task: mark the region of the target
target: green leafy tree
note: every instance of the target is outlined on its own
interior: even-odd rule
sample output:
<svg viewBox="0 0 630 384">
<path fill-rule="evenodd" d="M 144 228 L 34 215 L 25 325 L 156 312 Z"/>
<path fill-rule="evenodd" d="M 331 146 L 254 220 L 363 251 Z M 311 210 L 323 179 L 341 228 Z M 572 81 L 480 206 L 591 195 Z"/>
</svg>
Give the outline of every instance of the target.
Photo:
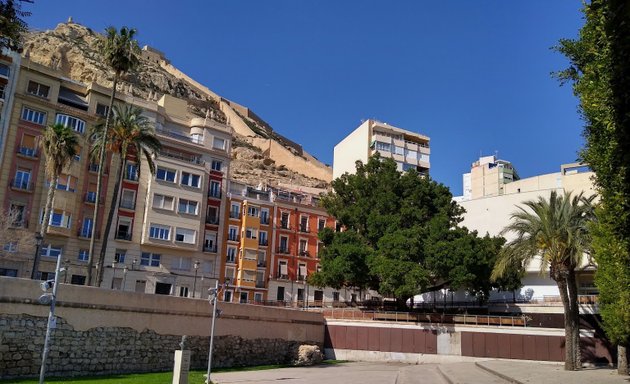
<svg viewBox="0 0 630 384">
<path fill-rule="evenodd" d="M 107 141 L 109 138 L 109 128 L 116 91 L 117 83 L 122 75 L 134 69 L 138 64 L 139 47 L 135 38 L 136 30 L 132 28 L 122 27 L 119 32 L 115 27 L 110 27 L 106 29 L 106 37 L 101 47 L 100 47 L 106 63 L 114 73 L 111 97 L 105 121 L 104 132 L 100 137 L 101 143 L 100 142 L 99 164 L 96 193 L 97 199 L 101 197 L 103 175 L 105 164 Z M 89 257 L 87 265 L 87 285 L 94 285 L 97 279 L 94 279 L 93 271 L 94 261 L 94 252 L 97 229 L 99 204 L 97 203 L 94 208 L 93 218 L 94 228 L 90 239 L 89 252 Z M 99 263 L 97 267 L 100 275 L 103 265 Z"/>
<path fill-rule="evenodd" d="M 44 133 L 39 139 L 39 145 L 45 157 L 45 171 L 49 184 L 41 231 L 41 234 L 45 240 L 47 234 L 55 191 L 59 177 L 65 168 L 70 165 L 77 153 L 78 143 L 78 137 L 71 128 L 62 124 L 55 124 L 49 126 L 45 129 Z M 36 253 L 31 276 L 32 280 L 37 277 L 40 255 Z"/>
<path fill-rule="evenodd" d="M 628 374 L 628 360 L 627 347 L 630 342 L 630 327 L 627 316 L 630 298 L 627 294 L 619 294 L 619 289 L 629 291 L 630 264 L 628 260 L 630 253 L 630 150 L 630 80 L 630 4 L 623 0 L 592 0 L 584 5 L 585 24 L 580 31 L 578 39 L 562 39 L 557 49 L 570 60 L 570 67 L 556 74 L 561 81 L 572 83 L 574 94 L 580 98 L 580 110 L 585 124 L 584 128 L 585 146 L 580 156 L 595 172 L 595 182 L 601 198 L 601 208 L 597 212 L 599 220 L 594 229 L 594 257 L 598 265 L 595 281 L 600 292 L 600 310 L 608 337 L 618 345 L 618 373 Z M 610 283 L 619 278 L 619 285 Z"/>
<path fill-rule="evenodd" d="M 594 217 L 592 203 L 594 196 L 586 197 L 581 193 L 571 198 L 570 192 L 560 196 L 556 191 L 552 191 L 548 199 L 539 196 L 539 199 L 525 202 L 518 210 L 511 215 L 511 223 L 504 228 L 504 233 L 511 233 L 516 237 L 507 243 L 500 254 L 492 274 L 493 279 L 499 278 L 514 265 L 525 265 L 540 256 L 541 275 L 549 271 L 550 276 L 557 284 L 563 305 L 565 316 L 565 370 L 575 370 L 581 367 L 579 345 L 579 313 L 578 292 L 576 280 L 576 271 L 583 259 L 585 252 L 589 252 L 591 240 L 589 226 Z"/>
<path fill-rule="evenodd" d="M 107 142 L 107 151 L 118 156 L 119 162 L 111 205 L 107 218 L 98 264 L 103 266 L 107 247 L 109 234 L 119 202 L 119 196 L 125 165 L 125 161 L 130 154 L 139 158 L 144 157 L 151 173 L 155 174 L 156 167 L 154 160 L 161 149 L 161 144 L 156 135 L 154 127 L 146 117 L 142 115 L 142 108 L 127 105 L 122 107 L 114 106 L 114 114 L 112 126 L 108 133 L 109 137 L 106 141 L 101 138 L 105 131 L 103 124 L 96 125 L 92 135 L 94 139 L 92 149 L 93 156 L 101 152 L 101 146 L 103 142 Z M 100 267 L 97 280 L 99 286 L 103 278 L 103 269 Z M 138 160 L 138 175 L 142 169 Z"/>
<path fill-rule="evenodd" d="M 15 51 L 21 51 L 22 47 L 22 35 L 27 32 L 28 27 L 23 18 L 31 15 L 31 13 L 26 11 L 22 11 L 22 3 L 32 3 L 32 0 L 0 0 L 0 53 L 3 49 L 7 49 Z"/>
<path fill-rule="evenodd" d="M 419 293 L 446 287 L 467 289 L 475 294 L 486 296 L 490 287 L 486 282 L 501 243 L 478 237 L 464 228 L 458 227 L 463 209 L 454 202 L 448 188 L 420 175 L 413 170 L 402 173 L 397 170 L 395 161 L 388 159 L 383 159 L 377 154 L 365 164 L 357 161 L 356 174 L 345 174 L 332 182 L 333 191 L 322 199 L 322 204 L 344 229 L 340 232 L 324 231 L 319 235 L 324 245 L 321 255 L 321 271 L 313 275 L 311 282 L 319 286 L 352 286 L 375 289 L 381 294 L 395 297 L 402 309 L 408 299 Z"/>
</svg>

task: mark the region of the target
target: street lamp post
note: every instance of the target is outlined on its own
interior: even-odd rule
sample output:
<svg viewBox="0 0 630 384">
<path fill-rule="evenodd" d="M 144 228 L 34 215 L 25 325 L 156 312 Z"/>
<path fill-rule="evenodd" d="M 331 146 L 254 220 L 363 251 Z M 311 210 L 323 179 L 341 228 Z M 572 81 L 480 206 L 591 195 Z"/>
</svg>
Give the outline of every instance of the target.
<svg viewBox="0 0 630 384">
<path fill-rule="evenodd" d="M 215 326 L 215 319 L 220 315 L 220 311 L 217 307 L 217 301 L 220 290 L 218 280 L 215 283 L 215 287 L 208 289 L 209 295 L 209 301 L 212 308 L 212 317 L 210 339 L 208 359 L 207 377 L 206 384 L 211 384 L 211 370 L 213 347 L 213 341 Z M 227 288 L 228 285 L 227 280 L 221 287 L 221 289 Z"/>
<path fill-rule="evenodd" d="M 121 289 L 124 291 L 125 290 L 126 282 L 126 278 L 128 271 L 128 267 L 125 265 L 123 269 L 123 276 L 122 285 Z"/>
<path fill-rule="evenodd" d="M 135 269 L 136 262 L 137 264 L 137 260 L 135 257 L 132 262 L 132 269 L 131 267 L 132 271 Z"/>
<path fill-rule="evenodd" d="M 39 384 L 43 384 L 45 375 L 46 366 L 46 362 L 48 355 L 52 329 L 56 327 L 55 308 L 58 287 L 59 285 L 59 276 L 61 268 L 61 261 L 62 255 L 60 254 L 57 261 L 55 272 L 55 278 L 54 278 L 52 295 L 46 294 L 40 297 L 40 302 L 44 303 L 50 299 L 50 309 L 47 324 L 47 329 L 46 331 L 44 348 L 42 352 L 42 361 L 40 371 Z M 42 283 L 42 288 L 46 290 L 50 288 L 49 284 L 51 280 Z M 42 298 L 47 298 L 46 300 L 42 301 Z"/>
<path fill-rule="evenodd" d="M 40 232 L 35 233 L 36 246 L 33 265 L 31 273 L 31 279 L 33 280 L 37 278 L 38 268 L 40 255 L 40 251 L 41 245 L 43 238 Z"/>
<path fill-rule="evenodd" d="M 194 264 L 194 272 L 195 270 L 194 278 L 193 289 L 192 293 L 192 297 L 195 298 L 196 296 L 196 282 L 197 278 L 198 270 L 200 264 L 199 260 L 196 260 Z"/>
<path fill-rule="evenodd" d="M 115 261 L 112 263 L 113 273 L 111 284 L 111 289 L 114 289 L 114 283 L 116 272 L 116 263 Z"/>
</svg>

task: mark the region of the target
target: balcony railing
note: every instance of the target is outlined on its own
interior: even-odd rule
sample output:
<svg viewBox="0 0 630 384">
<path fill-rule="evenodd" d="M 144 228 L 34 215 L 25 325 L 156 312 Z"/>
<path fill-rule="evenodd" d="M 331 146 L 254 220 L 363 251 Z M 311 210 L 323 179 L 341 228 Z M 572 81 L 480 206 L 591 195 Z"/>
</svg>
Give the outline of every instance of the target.
<svg viewBox="0 0 630 384">
<path fill-rule="evenodd" d="M 11 188 L 15 190 L 30 191 L 28 192 L 32 191 L 34 186 L 32 182 L 29 181 L 13 180 L 11 182 Z"/>
<path fill-rule="evenodd" d="M 299 253 L 300 256 L 308 257 L 310 255 L 308 250 L 300 250 Z"/>
<path fill-rule="evenodd" d="M 299 230 L 300 232 L 307 233 L 309 232 L 309 229 L 307 225 L 300 225 Z"/>
<path fill-rule="evenodd" d="M 231 258 L 227 258 L 226 261 L 227 264 L 235 264 L 235 259 Z"/>
<path fill-rule="evenodd" d="M 266 261 L 264 260 L 258 260 L 257 265 L 257 267 L 266 267 Z"/>
<path fill-rule="evenodd" d="M 190 137 L 182 133 L 177 132 L 168 130 L 163 128 L 157 128 L 156 131 L 159 134 L 171 137 L 179 140 L 193 143 L 198 144 L 203 144 L 203 141 L 197 140 Z"/>
<path fill-rule="evenodd" d="M 215 216 L 206 216 L 206 223 L 209 224 L 218 225 L 219 223 L 219 218 Z"/>
<path fill-rule="evenodd" d="M 131 241 L 132 237 L 132 234 L 125 231 L 117 231 L 114 239 L 121 240 Z"/>
<path fill-rule="evenodd" d="M 298 275 L 297 277 L 297 281 L 304 281 L 306 280 L 306 276 L 302 275 Z"/>
<path fill-rule="evenodd" d="M 209 190 L 208 193 L 208 197 L 220 199 L 221 197 L 221 193 L 220 189 L 219 191 L 213 190 Z"/>
<path fill-rule="evenodd" d="M 282 254 L 289 254 L 290 252 L 288 247 L 279 247 L 277 251 L 277 253 Z"/>
<path fill-rule="evenodd" d="M 38 154 L 35 148 L 31 148 L 22 146 L 19 146 L 17 152 L 19 154 L 26 157 L 37 158 L 38 156 Z"/>
<path fill-rule="evenodd" d="M 133 201 L 129 201 L 121 200 L 120 203 L 120 208 L 132 210 L 136 209 L 135 208 L 135 202 Z"/>
<path fill-rule="evenodd" d="M 285 221 L 281 221 L 280 226 L 281 229 L 288 229 L 286 230 L 290 229 L 290 227 L 289 223 Z"/>
<path fill-rule="evenodd" d="M 91 238 L 92 234 L 92 231 L 89 229 L 82 228 L 77 231 L 77 236 L 81 238 L 87 238 L 85 239 Z M 96 239 L 100 239 L 100 233 L 98 232 L 96 232 L 95 237 Z"/>
<path fill-rule="evenodd" d="M 265 288 L 265 282 L 263 281 L 256 281 L 255 287 L 258 288 Z"/>
<path fill-rule="evenodd" d="M 138 180 L 138 172 L 136 171 L 132 172 L 126 171 L 124 173 L 124 178 L 126 181 L 130 181 L 137 182 Z"/>
<path fill-rule="evenodd" d="M 204 245 L 203 250 L 204 252 L 217 253 L 217 245 Z"/>
<path fill-rule="evenodd" d="M 264 240 L 260 239 L 259 242 L 259 246 L 267 246 L 268 244 L 268 240 Z"/>
<path fill-rule="evenodd" d="M 268 225 L 270 221 L 268 216 L 266 217 L 261 217 L 260 222 L 263 225 Z"/>
<path fill-rule="evenodd" d="M 204 165 L 205 163 L 200 157 L 193 155 L 189 155 L 181 153 L 176 153 L 164 150 L 163 150 L 161 151 L 160 152 L 160 156 L 166 157 L 198 165 Z"/>
<path fill-rule="evenodd" d="M 230 213 L 229 217 L 232 219 L 238 219 L 240 216 L 238 212 L 230 211 Z"/>
<path fill-rule="evenodd" d="M 237 235 L 235 236 L 228 236 L 228 240 L 230 241 L 234 241 L 236 242 L 240 241 L 240 237 Z"/>
</svg>

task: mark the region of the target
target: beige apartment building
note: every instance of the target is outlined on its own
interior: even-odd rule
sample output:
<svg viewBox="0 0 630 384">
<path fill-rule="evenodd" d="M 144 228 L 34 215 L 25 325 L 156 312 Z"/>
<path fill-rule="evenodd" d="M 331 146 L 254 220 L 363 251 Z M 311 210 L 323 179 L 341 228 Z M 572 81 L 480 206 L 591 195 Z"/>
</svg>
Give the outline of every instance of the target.
<svg viewBox="0 0 630 384">
<path fill-rule="evenodd" d="M 370 156 L 378 151 L 383 158 L 391 158 L 396 161 L 399 171 L 405 171 L 409 169 L 415 169 L 421 174 L 428 174 L 430 167 L 430 138 L 421 134 L 405 130 L 373 119 L 365 121 L 334 147 L 333 172 L 333 179 L 337 178 L 346 173 L 354 173 L 356 160 L 366 164 Z"/>
<path fill-rule="evenodd" d="M 463 175 L 463 188 L 464 190 L 463 199 L 474 199 L 487 196 L 495 196 L 505 194 L 505 185 L 510 183 L 519 179 L 518 174 L 512 165 L 509 161 L 502 160 L 493 155 L 481 157 L 471 165 L 471 171 Z"/>
</svg>

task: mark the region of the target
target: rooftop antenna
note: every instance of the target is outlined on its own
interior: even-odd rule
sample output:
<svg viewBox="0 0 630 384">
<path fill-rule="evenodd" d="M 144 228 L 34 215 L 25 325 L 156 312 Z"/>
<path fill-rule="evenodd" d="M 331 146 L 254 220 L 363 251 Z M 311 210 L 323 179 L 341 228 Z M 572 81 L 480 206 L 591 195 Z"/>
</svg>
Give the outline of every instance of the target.
<svg viewBox="0 0 630 384">
<path fill-rule="evenodd" d="M 493 151 L 495 152 L 495 159 L 498 159 L 498 155 L 499 151 L 497 150 Z"/>
</svg>

